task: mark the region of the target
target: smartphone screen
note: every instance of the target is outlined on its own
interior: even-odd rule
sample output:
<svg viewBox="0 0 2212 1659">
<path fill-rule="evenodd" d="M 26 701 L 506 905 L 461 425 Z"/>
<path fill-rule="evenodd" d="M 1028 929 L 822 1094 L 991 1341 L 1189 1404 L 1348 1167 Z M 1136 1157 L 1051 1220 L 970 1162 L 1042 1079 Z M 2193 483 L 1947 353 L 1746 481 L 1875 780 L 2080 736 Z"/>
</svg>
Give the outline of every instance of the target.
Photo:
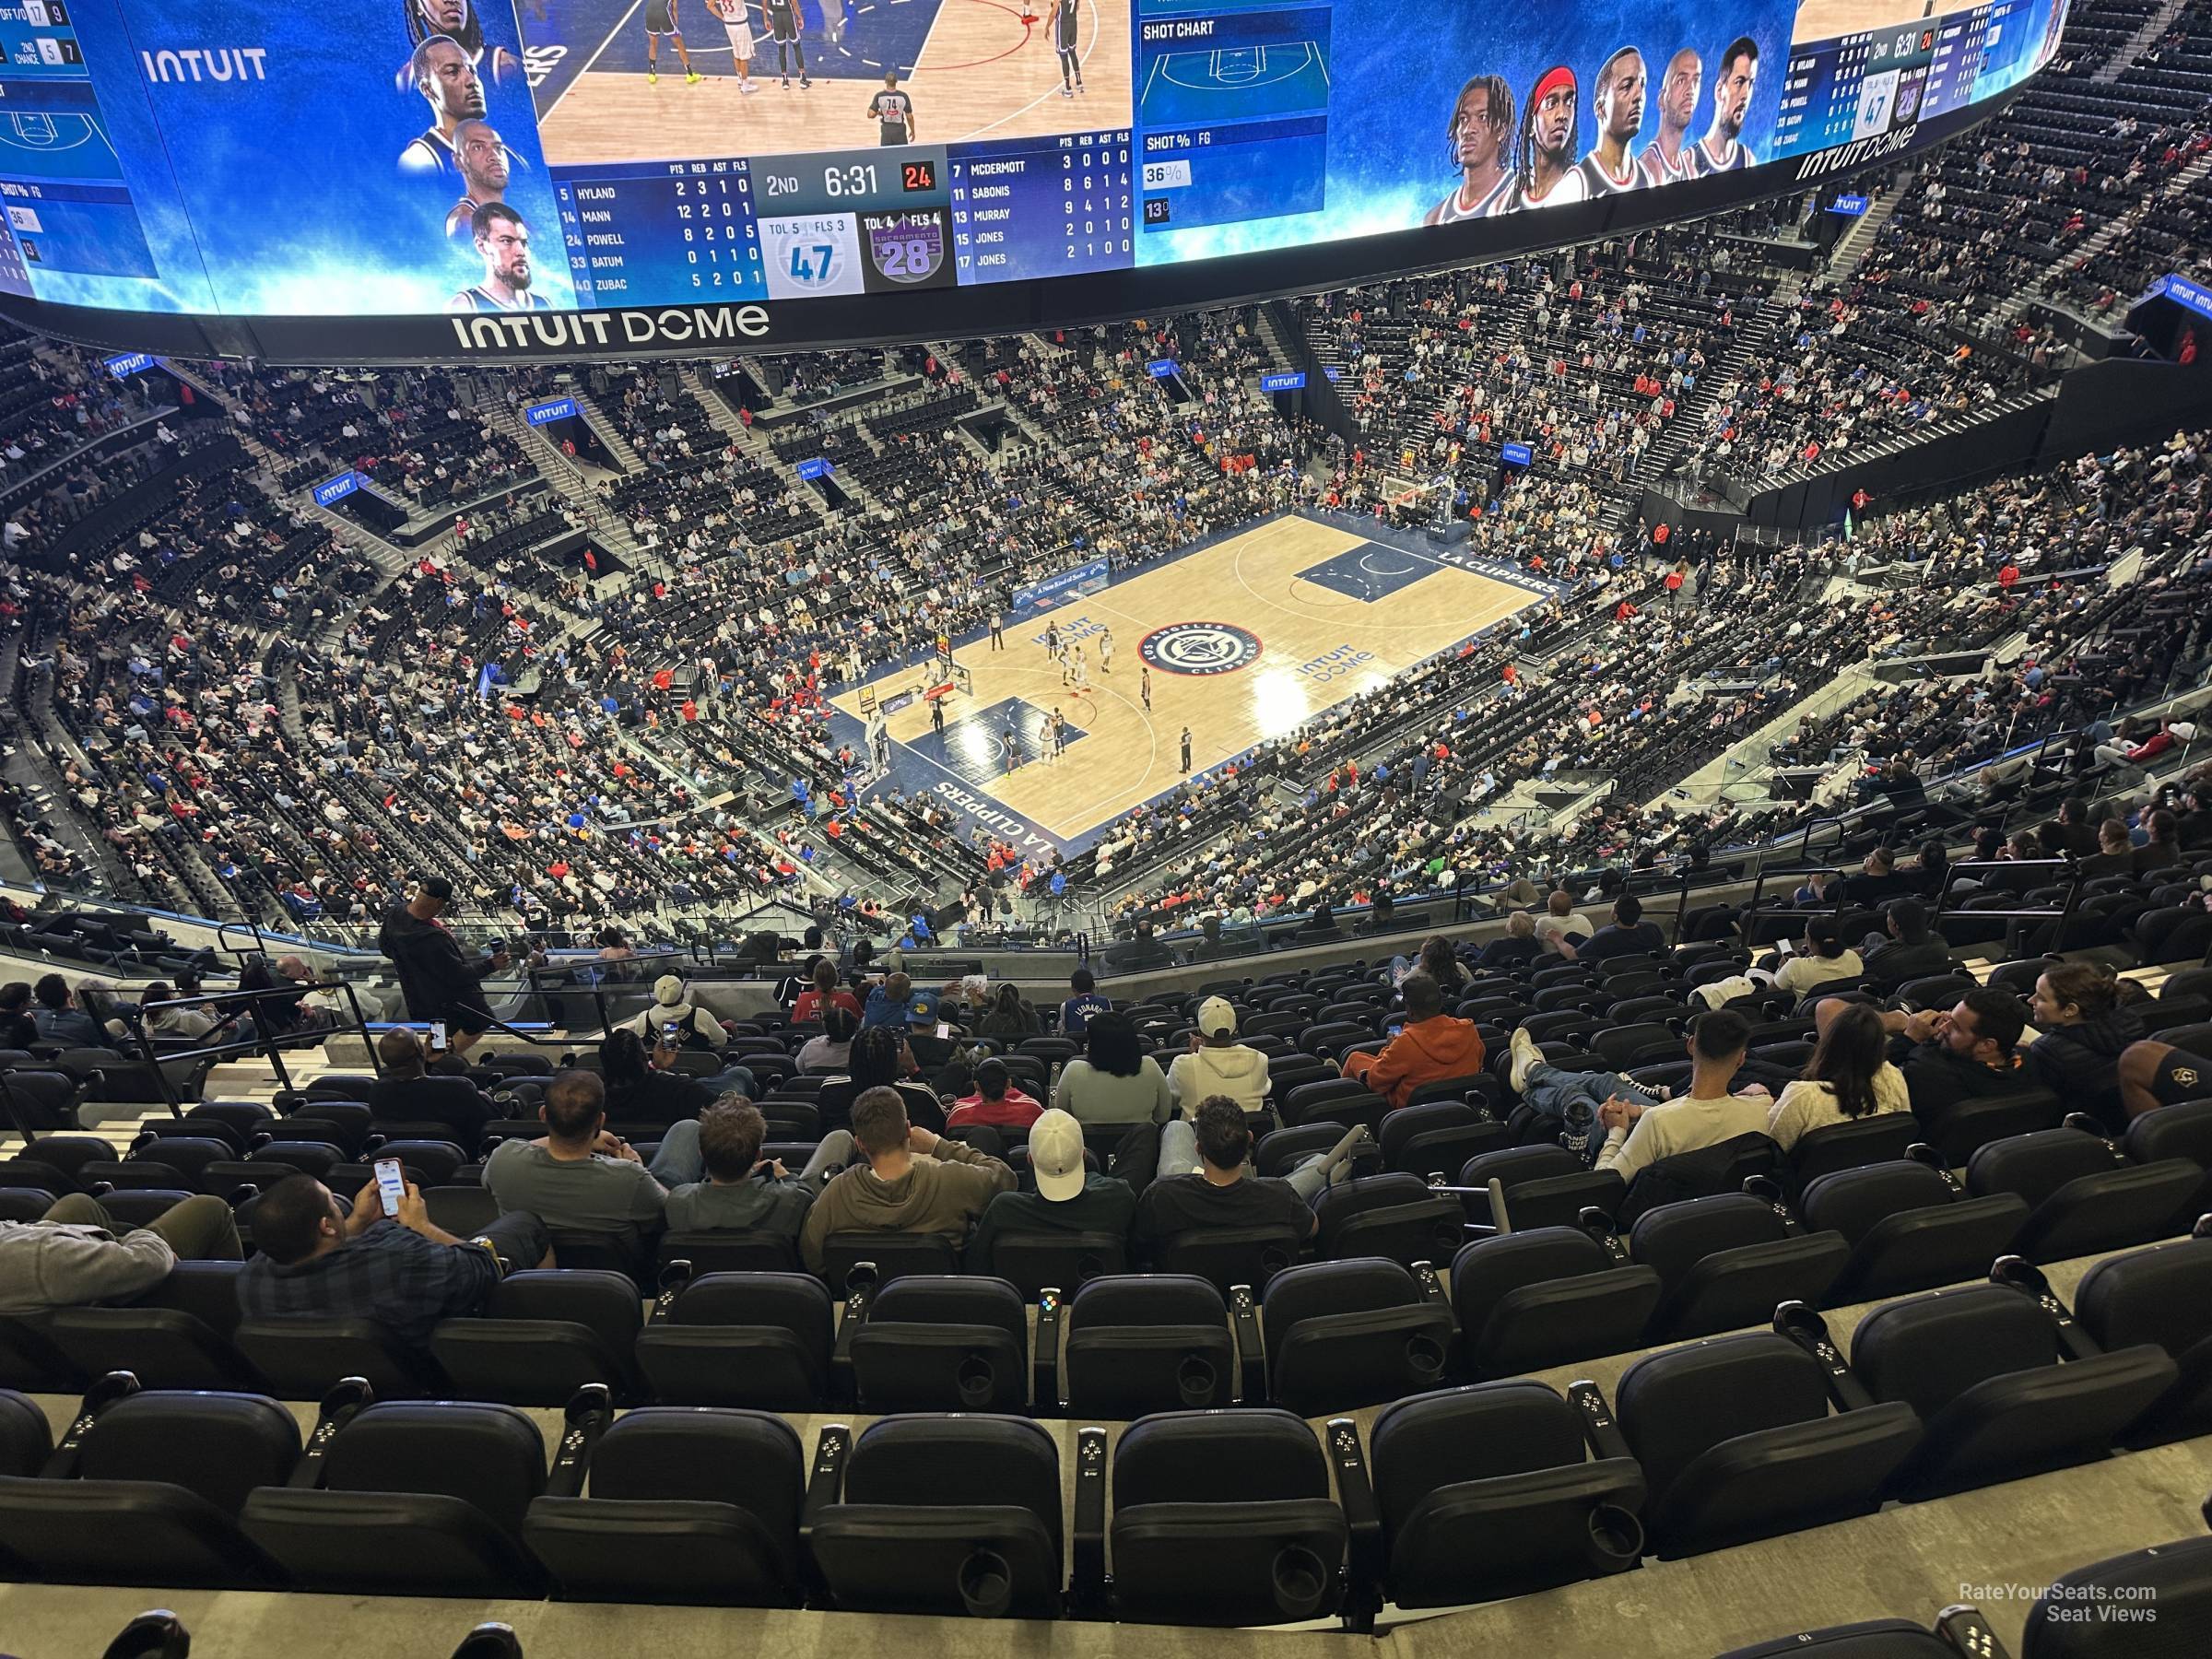
<svg viewBox="0 0 2212 1659">
<path fill-rule="evenodd" d="M 387 1218 L 397 1218 L 401 1200 L 405 1193 L 405 1179 L 403 1166 L 397 1159 L 383 1159 L 376 1160 L 374 1167 L 382 1210 Z"/>
<path fill-rule="evenodd" d="M 680 1048 L 683 1041 L 681 1021 L 672 1021 L 664 1022 L 662 1030 L 664 1045 L 672 1051 Z"/>
<path fill-rule="evenodd" d="M 949 1039 L 951 1032 L 951 1029 L 948 1023 L 940 1022 L 936 1025 L 935 1031 L 936 1037 L 941 1040 Z"/>
<path fill-rule="evenodd" d="M 443 1049 L 448 1045 L 447 1023 L 440 1019 L 430 1023 L 430 1046 L 435 1049 Z"/>
</svg>

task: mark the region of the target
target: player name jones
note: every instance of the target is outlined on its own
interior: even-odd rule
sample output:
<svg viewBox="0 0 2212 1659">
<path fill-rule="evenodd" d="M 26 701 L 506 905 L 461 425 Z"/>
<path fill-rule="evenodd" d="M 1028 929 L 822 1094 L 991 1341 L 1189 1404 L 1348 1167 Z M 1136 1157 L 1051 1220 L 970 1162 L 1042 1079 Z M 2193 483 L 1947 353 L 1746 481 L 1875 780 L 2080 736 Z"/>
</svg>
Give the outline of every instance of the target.
<svg viewBox="0 0 2212 1659">
<path fill-rule="evenodd" d="M 149 82 L 266 81 L 265 66 L 266 48 L 225 48 L 146 51 L 140 52 L 146 77 Z"/>
<path fill-rule="evenodd" d="M 1142 39 L 1147 41 L 1205 38 L 1215 33 L 1216 23 L 1213 18 L 1152 22 L 1142 25 Z"/>
</svg>

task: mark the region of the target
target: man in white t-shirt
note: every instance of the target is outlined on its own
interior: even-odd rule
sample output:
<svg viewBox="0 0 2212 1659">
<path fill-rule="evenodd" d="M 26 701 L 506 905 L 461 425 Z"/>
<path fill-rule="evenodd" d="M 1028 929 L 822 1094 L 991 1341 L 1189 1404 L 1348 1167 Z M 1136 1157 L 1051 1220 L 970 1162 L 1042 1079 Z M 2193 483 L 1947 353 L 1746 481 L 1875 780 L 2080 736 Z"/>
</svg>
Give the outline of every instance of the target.
<svg viewBox="0 0 2212 1659">
<path fill-rule="evenodd" d="M 1585 939 L 1594 935 L 1595 927 L 1587 916 L 1576 910 L 1572 897 L 1564 888 L 1554 889 L 1548 897 L 1547 913 L 1535 921 L 1536 936 L 1546 947 L 1555 948 L 1561 937 L 1571 935 Z"/>
<path fill-rule="evenodd" d="M 1654 1105 L 1618 1097 L 1609 1099 L 1597 1114 L 1606 1136 L 1594 1167 L 1613 1170 L 1628 1182 L 1645 1166 L 1665 1158 L 1719 1144 L 1747 1133 L 1765 1134 L 1773 1101 L 1769 1090 L 1755 1083 L 1741 1093 L 1730 1093 L 1730 1085 L 1743 1063 L 1750 1031 L 1749 1020 L 1731 1009 L 1716 1009 L 1700 1016 L 1693 1022 L 1688 1045 L 1694 1068 L 1687 1094 Z"/>
</svg>

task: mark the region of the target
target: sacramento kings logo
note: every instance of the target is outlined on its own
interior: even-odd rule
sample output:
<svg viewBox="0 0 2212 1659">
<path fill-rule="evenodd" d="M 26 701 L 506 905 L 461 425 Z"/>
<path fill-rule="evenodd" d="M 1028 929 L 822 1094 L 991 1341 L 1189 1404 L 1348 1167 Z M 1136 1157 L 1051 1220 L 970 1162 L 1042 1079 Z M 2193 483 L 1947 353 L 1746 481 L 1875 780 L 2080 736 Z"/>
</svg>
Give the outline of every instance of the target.
<svg viewBox="0 0 2212 1659">
<path fill-rule="evenodd" d="M 884 217 L 865 216 L 863 220 L 868 254 L 875 270 L 889 281 L 907 284 L 922 283 L 935 276 L 944 264 L 944 228 L 933 213 Z"/>
<path fill-rule="evenodd" d="M 1139 642 L 1138 654 L 1144 662 L 1165 672 L 1196 676 L 1213 676 L 1237 671 L 1258 658 L 1263 641 L 1251 631 L 1234 625 L 1207 621 L 1176 623 L 1151 632 Z"/>
</svg>

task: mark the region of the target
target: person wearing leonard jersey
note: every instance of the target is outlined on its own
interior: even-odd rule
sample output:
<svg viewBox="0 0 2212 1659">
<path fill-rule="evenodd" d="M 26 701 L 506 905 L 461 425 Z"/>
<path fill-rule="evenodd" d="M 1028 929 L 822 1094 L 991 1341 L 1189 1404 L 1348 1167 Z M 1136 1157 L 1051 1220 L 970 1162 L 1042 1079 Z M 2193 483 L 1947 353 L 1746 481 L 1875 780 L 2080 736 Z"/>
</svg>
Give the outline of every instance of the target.
<svg viewBox="0 0 2212 1659">
<path fill-rule="evenodd" d="M 708 9 L 723 22 L 731 49 L 741 95 L 753 95 L 759 89 L 749 72 L 754 49 L 747 0 L 705 0 Z"/>
<path fill-rule="evenodd" d="M 1631 45 L 1617 49 L 1601 66 L 1594 85 L 1594 106 L 1599 127 L 1596 142 L 1579 166 L 1590 197 L 1626 193 L 1641 186 L 1643 180 L 1632 152 L 1632 142 L 1641 129 L 1645 111 L 1646 66 L 1641 53 Z"/>
<path fill-rule="evenodd" d="M 1758 44 L 1747 35 L 1731 42 L 1723 54 L 1720 76 L 1714 87 L 1712 119 L 1707 133 L 1698 143 L 1694 158 L 1700 176 L 1747 168 L 1757 164 L 1757 158 L 1742 140 L 1742 132 L 1756 88 L 1759 61 Z"/>
<path fill-rule="evenodd" d="M 486 116 L 485 95 L 475 65 L 459 44 L 447 36 L 430 36 L 418 46 L 409 62 L 410 81 L 430 108 L 432 124 L 402 150 L 398 162 L 402 171 L 448 173 L 457 171 L 454 156 L 454 132 L 461 121 Z"/>
<path fill-rule="evenodd" d="M 1083 81 L 1082 67 L 1077 53 L 1079 19 L 1077 0 L 1053 0 L 1048 18 L 1048 29 L 1054 46 L 1063 82 L 1062 96 L 1066 99 L 1087 90 Z"/>
<path fill-rule="evenodd" d="M 464 194 L 448 215 L 445 228 L 449 236 L 473 235 L 473 218 L 477 208 L 488 203 L 501 201 L 510 178 L 509 154 L 499 133 L 485 121 L 471 119 L 460 122 L 453 130 L 454 159 L 463 178 Z"/>
<path fill-rule="evenodd" d="M 1438 225 L 1494 216 L 1512 198 L 1512 175 L 1507 166 L 1507 135 L 1514 118 L 1511 90 L 1500 75 L 1481 75 L 1471 77 L 1462 88 L 1446 131 L 1453 160 L 1461 171 L 1460 184 L 1424 217 L 1423 225 Z"/>
<path fill-rule="evenodd" d="M 1686 135 L 1701 91 L 1703 65 L 1696 50 L 1684 47 L 1669 60 L 1659 93 L 1660 125 L 1657 135 L 1638 159 L 1639 171 L 1645 185 L 1660 185 L 1696 177 L 1695 148 Z"/>
<path fill-rule="evenodd" d="M 1578 85 L 1571 70 L 1564 65 L 1552 66 L 1537 81 L 1523 114 L 1515 148 L 1513 203 L 1518 209 L 1583 201 L 1589 188 L 1573 158 L 1579 140 Z"/>
<path fill-rule="evenodd" d="M 459 291 L 447 304 L 451 312 L 549 310 L 549 300 L 530 289 L 534 276 L 530 260 L 528 229 L 519 215 L 500 202 L 480 206 L 471 217 L 472 240 L 477 253 L 485 261 L 483 281 Z"/>
<path fill-rule="evenodd" d="M 762 0 L 771 37 L 776 45 L 782 85 L 787 90 L 791 86 L 791 70 L 794 60 L 800 75 L 800 89 L 808 89 L 811 85 L 806 67 L 802 40 L 803 23 L 797 0 Z"/>
<path fill-rule="evenodd" d="M 905 144 L 913 141 L 915 135 L 912 103 L 910 94 L 899 89 L 897 73 L 888 71 L 883 77 L 883 88 L 873 96 L 866 112 L 868 118 L 879 122 L 880 144 L 886 146 Z M 940 657 L 949 658 L 949 641 L 940 641 Z"/>
<path fill-rule="evenodd" d="M 645 0 L 645 25 L 648 35 L 648 84 L 657 84 L 657 54 L 661 39 L 665 36 L 670 40 L 685 71 L 687 84 L 696 84 L 704 79 L 691 65 L 677 20 L 678 0 Z"/>
</svg>

